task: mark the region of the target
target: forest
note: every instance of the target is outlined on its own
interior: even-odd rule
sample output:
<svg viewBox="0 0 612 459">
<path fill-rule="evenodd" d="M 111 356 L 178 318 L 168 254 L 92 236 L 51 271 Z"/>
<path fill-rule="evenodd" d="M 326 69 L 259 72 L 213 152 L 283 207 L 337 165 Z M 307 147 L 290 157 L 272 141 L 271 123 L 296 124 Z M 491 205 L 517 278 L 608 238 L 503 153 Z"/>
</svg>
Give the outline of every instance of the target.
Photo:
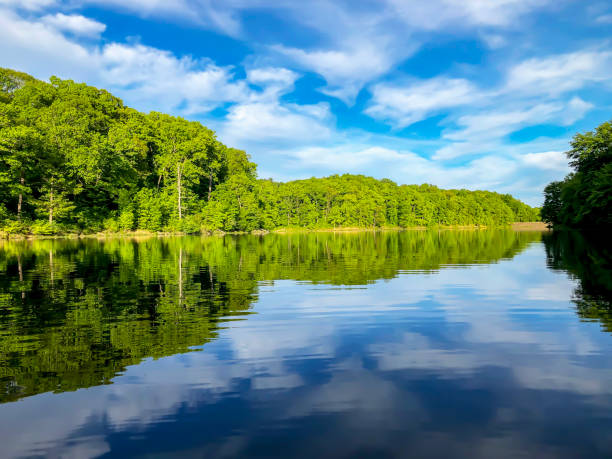
<svg viewBox="0 0 612 459">
<path fill-rule="evenodd" d="M 545 198 L 541 212 L 543 220 L 556 227 L 585 228 L 604 227 L 612 225 L 612 122 L 604 122 L 593 131 L 575 135 L 571 143 L 571 149 L 566 153 L 573 171 L 564 180 L 550 183 L 544 190 Z"/>
<path fill-rule="evenodd" d="M 299 228 L 313 229 L 351 227 L 366 228 L 462 225 L 500 226 L 508 223 L 539 220 L 539 211 L 508 195 L 485 191 L 444 190 L 432 185 L 399 185 L 387 179 L 380 180 L 360 175 L 339 175 L 280 183 L 269 179 L 258 179 L 255 165 L 244 151 L 225 146 L 210 129 L 197 122 L 156 112 L 145 114 L 124 105 L 122 101 L 105 90 L 53 77 L 47 83 L 11 69 L 0 69 L 0 232 L 7 234 L 50 234 L 145 231 L 197 233 L 219 230 L 229 232 Z"/>
</svg>

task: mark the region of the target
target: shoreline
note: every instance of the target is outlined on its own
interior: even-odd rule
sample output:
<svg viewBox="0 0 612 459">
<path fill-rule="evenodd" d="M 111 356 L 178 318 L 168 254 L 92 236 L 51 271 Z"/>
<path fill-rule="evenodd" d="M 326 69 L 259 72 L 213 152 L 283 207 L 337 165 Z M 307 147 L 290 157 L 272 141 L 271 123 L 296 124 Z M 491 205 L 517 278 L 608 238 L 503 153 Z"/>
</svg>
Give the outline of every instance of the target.
<svg viewBox="0 0 612 459">
<path fill-rule="evenodd" d="M 316 228 L 279 228 L 272 230 L 262 230 L 226 232 L 219 230 L 208 232 L 191 233 L 179 232 L 154 232 L 143 230 L 124 232 L 71 233 L 53 235 L 11 234 L 0 232 L 0 240 L 29 240 L 52 239 L 85 239 L 138 238 L 190 236 L 203 236 L 208 237 L 217 236 L 246 234 L 257 235 L 263 235 L 272 233 L 281 234 L 326 233 L 347 233 L 370 232 L 401 231 L 412 231 L 441 230 L 446 231 L 461 230 L 511 229 L 515 231 L 553 231 L 545 222 L 517 222 L 506 225 L 489 227 L 482 225 L 452 225 L 402 227 L 369 227 L 364 228 L 358 227 Z"/>
</svg>

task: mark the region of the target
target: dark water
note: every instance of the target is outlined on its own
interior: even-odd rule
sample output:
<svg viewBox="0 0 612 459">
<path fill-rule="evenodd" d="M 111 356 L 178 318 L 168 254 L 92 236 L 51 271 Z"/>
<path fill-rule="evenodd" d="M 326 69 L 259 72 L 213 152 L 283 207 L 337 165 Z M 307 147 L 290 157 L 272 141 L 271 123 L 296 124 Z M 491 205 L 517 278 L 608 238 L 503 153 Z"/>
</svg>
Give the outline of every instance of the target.
<svg viewBox="0 0 612 459">
<path fill-rule="evenodd" d="M 0 457 L 37 456 L 264 457 L 603 457 L 612 455 L 612 279 L 610 242 L 590 236 L 560 233 L 550 234 L 489 231 L 281 235 L 173 239 L 0 242 Z"/>
</svg>

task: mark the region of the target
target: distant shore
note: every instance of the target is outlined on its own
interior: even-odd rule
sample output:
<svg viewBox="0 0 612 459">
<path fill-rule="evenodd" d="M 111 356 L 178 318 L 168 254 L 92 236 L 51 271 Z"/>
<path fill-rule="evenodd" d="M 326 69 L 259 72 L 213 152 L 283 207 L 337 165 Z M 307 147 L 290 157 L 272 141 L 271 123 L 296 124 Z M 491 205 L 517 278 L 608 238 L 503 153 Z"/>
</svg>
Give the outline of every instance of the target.
<svg viewBox="0 0 612 459">
<path fill-rule="evenodd" d="M 512 229 L 516 231 L 553 231 L 545 222 L 516 222 L 511 225 Z"/>
<path fill-rule="evenodd" d="M 272 233 L 281 234 L 304 233 L 347 233 L 366 232 L 399 231 L 450 230 L 478 230 L 511 228 L 516 231 L 552 231 L 545 222 L 517 222 L 507 226 L 499 226 L 489 227 L 481 225 L 464 225 L 438 226 L 428 227 L 424 226 L 406 227 L 376 227 L 372 228 L 348 227 L 326 228 L 280 228 L 272 230 L 254 230 L 250 232 L 230 232 L 218 231 L 196 233 L 172 232 L 154 232 L 143 230 L 120 232 L 74 233 L 51 235 L 17 234 L 11 234 L 0 232 L 0 239 L 13 240 L 56 239 L 80 239 L 135 238 L 167 237 L 192 235 L 209 236 L 222 236 L 228 234 L 245 234 L 262 235 Z"/>
</svg>

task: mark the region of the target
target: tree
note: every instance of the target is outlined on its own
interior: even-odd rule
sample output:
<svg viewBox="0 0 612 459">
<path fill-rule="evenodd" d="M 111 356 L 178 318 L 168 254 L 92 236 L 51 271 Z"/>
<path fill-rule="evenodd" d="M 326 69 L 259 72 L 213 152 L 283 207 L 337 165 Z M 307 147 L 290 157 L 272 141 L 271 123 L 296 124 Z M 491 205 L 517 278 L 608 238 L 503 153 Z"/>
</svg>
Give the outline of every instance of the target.
<svg viewBox="0 0 612 459">
<path fill-rule="evenodd" d="M 555 225 L 560 225 L 576 227 L 597 226 L 607 226 L 612 225 L 612 125 L 609 121 L 597 127 L 594 131 L 576 135 L 571 143 L 571 148 L 567 153 L 571 165 L 575 170 L 561 182 L 554 182 L 545 187 L 545 201 L 542 211 L 543 219 Z"/>
<path fill-rule="evenodd" d="M 176 189 L 178 221 L 183 219 L 183 199 L 185 186 L 199 184 L 200 178 L 205 176 L 207 162 L 210 150 L 214 149 L 214 136 L 212 132 L 197 122 L 190 122 L 183 119 L 156 113 L 152 115 L 154 120 L 156 133 L 160 141 L 160 155 L 158 160 L 159 174 L 173 178 Z"/>
<path fill-rule="evenodd" d="M 561 200 L 562 186 L 562 182 L 556 181 L 558 182 L 552 182 L 545 187 L 544 192 L 545 197 L 541 212 L 542 220 L 553 225 L 561 222 L 562 198 Z"/>
</svg>

